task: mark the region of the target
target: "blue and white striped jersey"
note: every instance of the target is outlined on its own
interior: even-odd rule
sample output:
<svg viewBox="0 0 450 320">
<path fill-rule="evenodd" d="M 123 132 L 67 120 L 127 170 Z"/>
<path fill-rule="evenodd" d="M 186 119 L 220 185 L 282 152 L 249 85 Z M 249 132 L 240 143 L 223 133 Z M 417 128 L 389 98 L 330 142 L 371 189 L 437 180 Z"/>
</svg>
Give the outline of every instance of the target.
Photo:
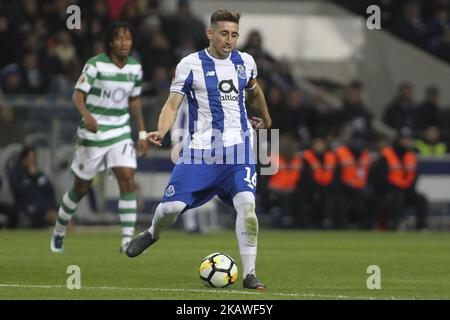
<svg viewBox="0 0 450 320">
<path fill-rule="evenodd" d="M 257 69 L 254 59 L 248 54 L 234 49 L 228 58 L 220 59 L 212 57 L 205 48 L 204 50 L 191 54 L 182 59 L 177 66 L 174 78 L 171 85 L 170 91 L 185 95 L 189 106 L 189 125 L 190 141 L 189 148 L 198 149 L 210 149 L 213 135 L 217 138 L 218 131 L 225 147 L 243 143 L 243 133 L 253 130 L 248 120 L 245 105 L 245 90 L 250 79 L 257 77 Z"/>
</svg>

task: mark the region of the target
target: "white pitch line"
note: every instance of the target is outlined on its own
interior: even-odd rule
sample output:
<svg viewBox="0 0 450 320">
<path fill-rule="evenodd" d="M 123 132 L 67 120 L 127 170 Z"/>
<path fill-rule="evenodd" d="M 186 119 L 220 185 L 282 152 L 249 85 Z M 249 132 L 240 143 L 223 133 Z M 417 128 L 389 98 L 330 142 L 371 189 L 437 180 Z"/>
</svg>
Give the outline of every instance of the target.
<svg viewBox="0 0 450 320">
<path fill-rule="evenodd" d="M 100 286 L 99 287 L 93 286 L 82 286 L 81 289 L 102 290 L 116 290 L 139 291 L 152 291 L 173 292 L 196 293 L 220 293 L 233 294 L 256 295 L 268 295 L 284 297 L 296 297 L 323 298 L 338 299 L 375 300 L 378 298 L 372 297 L 363 297 L 340 295 L 313 294 L 311 293 L 284 293 L 265 291 L 267 292 L 257 292 L 233 290 L 199 289 L 190 289 L 168 288 L 132 288 L 122 287 Z M 0 287 L 11 288 L 35 288 L 42 289 L 63 288 L 67 287 L 60 285 L 38 285 L 16 284 L 0 284 Z M 390 299 L 395 299 L 394 297 L 390 297 Z"/>
</svg>

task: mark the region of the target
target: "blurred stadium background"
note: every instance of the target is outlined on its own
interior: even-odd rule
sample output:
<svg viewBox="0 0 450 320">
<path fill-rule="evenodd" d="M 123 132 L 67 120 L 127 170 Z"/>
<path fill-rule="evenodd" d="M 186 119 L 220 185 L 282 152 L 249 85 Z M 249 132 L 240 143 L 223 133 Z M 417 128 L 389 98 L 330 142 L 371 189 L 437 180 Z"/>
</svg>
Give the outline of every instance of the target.
<svg viewBox="0 0 450 320">
<path fill-rule="evenodd" d="M 325 135 L 331 147 L 346 137 L 361 138 L 375 156 L 379 140 L 393 141 L 397 135 L 407 132 L 419 145 L 420 141 L 431 146 L 442 143 L 438 154 L 425 154 L 425 147 L 417 150 L 420 159 L 417 191 L 428 199 L 427 228 L 435 230 L 450 230 L 450 157 L 448 153 L 450 113 L 450 17 L 450 0 L 415 1 L 397 0 L 274 1 L 266 0 L 227 1 L 203 0 L 177 1 L 137 0 L 49 1 L 0 1 L 0 176 L 1 180 L 0 201 L 4 209 L 0 210 L 0 226 L 8 226 L 6 211 L 12 210 L 19 215 L 18 227 L 30 226 L 30 217 L 23 213 L 27 206 L 37 206 L 46 198 L 39 196 L 39 185 L 19 196 L 22 186 L 13 186 L 14 180 L 9 179 L 24 145 L 36 147 L 38 167 L 47 175 L 53 186 L 55 203 L 72 184 L 70 168 L 79 116 L 71 103 L 73 88 L 86 59 L 103 51 L 103 32 L 108 23 L 117 20 L 127 21 L 136 29 L 138 38 L 133 55 L 141 61 L 144 69 L 143 102 L 147 131 L 155 128 L 158 114 L 167 95 L 174 68 L 183 56 L 207 46 L 204 30 L 211 12 L 221 7 L 242 12 L 238 48 L 253 55 L 258 65 L 260 82 L 264 89 L 275 128 L 296 138 L 291 147 L 299 151 L 308 148 L 313 138 Z M 167 182 L 173 165 L 170 159 L 170 142 L 167 138 L 162 149 L 151 148 L 145 159 L 140 159 L 136 176 L 140 205 L 138 222 L 147 225 Z M 96 177 L 92 192 L 83 201 L 74 218 L 75 225 L 102 225 L 119 224 L 116 214 L 118 190 L 113 177 L 106 173 Z M 261 177 L 258 196 L 260 224 L 268 228 L 296 226 L 280 204 L 270 203 L 271 191 L 267 186 L 269 177 Z M 235 216 L 217 201 L 201 209 L 206 213 L 199 216 L 201 231 L 232 227 Z M 82 26 L 80 30 L 68 30 L 66 26 L 66 8 L 71 4 L 80 5 Z M 374 3 L 381 8 L 381 30 L 368 30 L 366 8 Z M 400 226 L 412 230 L 415 217 L 413 209 Z M 331 228 L 324 217 L 318 223 L 305 226 L 315 228 Z M 426 133 L 432 126 L 439 137 L 429 138 Z M 377 220 L 374 228 L 386 229 L 386 224 Z M 355 228 L 349 220 L 342 228 Z"/>
</svg>

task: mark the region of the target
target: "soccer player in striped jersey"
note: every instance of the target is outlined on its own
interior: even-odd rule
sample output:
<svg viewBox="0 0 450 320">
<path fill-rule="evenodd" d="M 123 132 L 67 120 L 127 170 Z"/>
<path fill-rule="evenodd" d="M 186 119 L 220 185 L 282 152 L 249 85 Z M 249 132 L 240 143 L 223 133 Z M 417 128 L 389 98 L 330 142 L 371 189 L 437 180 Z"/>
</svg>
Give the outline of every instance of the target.
<svg viewBox="0 0 450 320">
<path fill-rule="evenodd" d="M 134 177 L 134 173 L 137 166 L 135 146 L 131 138 L 130 119 L 130 112 L 139 130 L 139 139 L 137 143 L 138 157 L 146 154 L 148 146 L 142 113 L 142 109 L 140 97 L 141 92 L 142 70 L 141 64 L 134 58 L 130 56 L 133 45 L 134 34 L 132 29 L 127 23 L 117 22 L 110 25 L 105 32 L 105 43 L 106 53 L 102 53 L 88 60 L 76 85 L 73 96 L 73 100 L 75 107 L 82 117 L 77 130 L 77 144 L 71 168 L 74 175 L 73 187 L 64 194 L 58 213 L 58 217 L 51 240 L 51 252 L 63 252 L 63 241 L 66 231 L 66 227 L 77 208 L 79 202 L 87 192 L 95 175 L 100 171 L 110 168 L 115 174 L 120 190 L 120 197 L 118 205 L 118 213 L 122 228 L 122 237 L 120 251 L 124 252 L 134 233 L 136 218 L 136 199 Z"/>
<path fill-rule="evenodd" d="M 264 95 L 256 80 L 257 72 L 255 61 L 250 55 L 234 50 L 239 34 L 239 24 L 240 14 L 220 9 L 211 15 L 211 24 L 207 31 L 207 36 L 210 41 L 208 48 L 189 55 L 181 60 L 177 66 L 169 96 L 160 114 L 157 131 L 150 132 L 147 136 L 150 143 L 158 146 L 173 124 L 182 101 L 186 98 L 189 105 L 189 138 L 174 169 L 162 199 L 155 212 L 151 227 L 132 240 L 126 252 L 129 257 L 135 257 L 159 239 L 163 229 L 173 224 L 180 213 L 203 204 L 216 195 L 236 210 L 236 233 L 243 269 L 243 288 L 265 290 L 266 286 L 257 280 L 255 270 L 257 248 L 258 222 L 255 211 L 256 172 L 252 149 L 252 128 L 270 128 L 271 122 Z M 259 117 L 248 119 L 245 104 L 246 98 Z"/>
</svg>

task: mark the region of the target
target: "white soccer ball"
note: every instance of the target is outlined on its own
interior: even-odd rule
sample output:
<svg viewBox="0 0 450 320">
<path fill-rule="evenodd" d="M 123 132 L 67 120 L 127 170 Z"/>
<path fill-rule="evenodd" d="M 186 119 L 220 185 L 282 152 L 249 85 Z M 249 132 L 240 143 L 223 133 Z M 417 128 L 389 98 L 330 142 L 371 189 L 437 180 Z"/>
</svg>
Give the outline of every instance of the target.
<svg viewBox="0 0 450 320">
<path fill-rule="evenodd" d="M 224 288 L 236 282 L 238 275 L 238 269 L 236 264 L 234 260 L 228 255 L 224 253 L 215 252 L 205 257 L 202 261 L 200 265 L 199 271 L 201 280 L 205 285 L 209 287 L 220 288 Z"/>
</svg>

